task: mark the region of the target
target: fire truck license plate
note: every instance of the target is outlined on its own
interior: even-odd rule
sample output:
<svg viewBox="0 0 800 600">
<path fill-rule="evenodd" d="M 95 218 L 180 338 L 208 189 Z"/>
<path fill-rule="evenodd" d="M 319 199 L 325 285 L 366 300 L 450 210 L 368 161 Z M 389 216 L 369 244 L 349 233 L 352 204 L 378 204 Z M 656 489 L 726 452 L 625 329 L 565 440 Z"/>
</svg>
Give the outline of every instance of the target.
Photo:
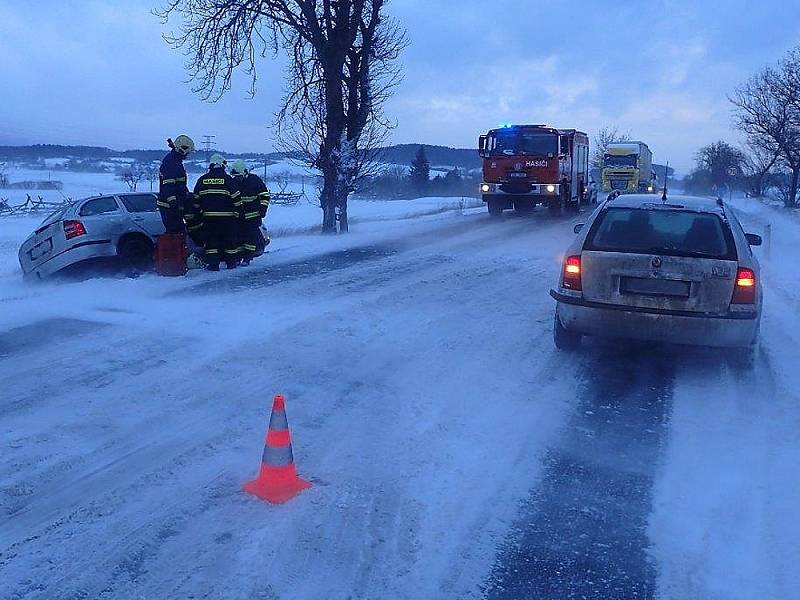
<svg viewBox="0 0 800 600">
<path fill-rule="evenodd" d="M 523 172 L 510 172 L 509 175 L 512 178 L 523 178 L 527 177 L 527 173 Z"/>
</svg>

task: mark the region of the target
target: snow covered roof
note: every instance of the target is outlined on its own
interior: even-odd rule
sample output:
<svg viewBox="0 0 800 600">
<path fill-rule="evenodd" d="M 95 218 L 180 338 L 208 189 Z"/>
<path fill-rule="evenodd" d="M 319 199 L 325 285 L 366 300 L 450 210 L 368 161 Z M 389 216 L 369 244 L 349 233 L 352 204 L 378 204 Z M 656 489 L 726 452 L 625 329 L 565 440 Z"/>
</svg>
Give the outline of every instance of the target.
<svg viewBox="0 0 800 600">
<path fill-rule="evenodd" d="M 667 195 L 668 199 L 666 203 L 662 202 L 660 193 L 656 194 L 623 194 L 610 201 L 609 206 L 625 208 L 641 208 L 645 207 L 650 208 L 650 205 L 666 205 L 673 208 L 678 205 L 691 211 L 704 212 L 722 215 L 724 214 L 723 206 L 719 204 L 717 198 L 672 194 L 668 192 Z"/>
</svg>

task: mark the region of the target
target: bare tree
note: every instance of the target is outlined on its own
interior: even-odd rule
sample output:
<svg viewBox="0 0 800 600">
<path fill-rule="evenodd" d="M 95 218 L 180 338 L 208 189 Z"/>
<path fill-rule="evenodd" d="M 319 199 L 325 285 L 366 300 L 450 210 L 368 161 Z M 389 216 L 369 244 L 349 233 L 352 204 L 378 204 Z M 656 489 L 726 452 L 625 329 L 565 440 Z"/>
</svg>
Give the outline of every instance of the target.
<svg viewBox="0 0 800 600">
<path fill-rule="evenodd" d="M 277 193 L 286 193 L 289 183 L 291 182 L 292 176 L 291 172 L 287 170 L 284 170 L 279 172 L 274 173 L 271 178 L 275 185 Z"/>
<path fill-rule="evenodd" d="M 385 12 L 386 0 L 171 0 L 158 13 L 166 23 L 174 14 L 182 19 L 181 32 L 166 37 L 167 42 L 187 53 L 187 67 L 199 93 L 207 100 L 217 100 L 230 89 L 234 71 L 241 68 L 251 77 L 251 93 L 256 94 L 257 60 L 284 50 L 289 60 L 282 105 L 275 118 L 282 148 L 295 152 L 308 166 L 321 172 L 323 182 L 320 194 L 324 232 L 347 229 L 347 198 L 360 179 L 372 173 L 377 151 L 393 126 L 383 115 L 383 107 L 400 78 L 396 60 L 406 43 L 405 33 Z"/>
<path fill-rule="evenodd" d="M 118 180 L 122 181 L 128 185 L 129 191 L 133 192 L 137 191 L 137 189 L 139 182 L 146 178 L 146 171 L 140 164 L 133 164 L 124 169 L 117 178 Z"/>
<path fill-rule="evenodd" d="M 725 142 L 720 140 L 699 149 L 695 156 L 698 170 L 709 172 L 711 184 L 716 186 L 729 185 L 736 179 L 742 176 L 742 166 L 745 161 L 745 157 L 741 150 Z"/>
<path fill-rule="evenodd" d="M 159 180 L 159 164 L 151 162 L 143 166 L 143 178 L 149 183 L 149 187 L 150 191 L 153 191 L 156 184 Z"/>
<path fill-rule="evenodd" d="M 785 196 L 786 207 L 796 206 L 798 186 L 800 179 L 800 47 L 790 52 L 774 67 L 767 67 L 763 69 L 738 88 L 729 99 L 734 106 L 735 125 L 747 138 L 750 144 L 760 148 L 768 154 L 774 153 L 778 155 L 780 164 L 788 169 L 791 173 L 788 190 Z"/>
<path fill-rule="evenodd" d="M 631 141 L 631 137 L 629 132 L 622 133 L 617 127 L 605 126 L 599 129 L 593 140 L 593 149 L 590 162 L 592 168 L 602 168 L 604 156 L 607 150 L 609 144 L 614 143 Z"/>
<path fill-rule="evenodd" d="M 742 179 L 747 192 L 754 197 L 763 197 L 767 191 L 770 184 L 770 175 L 779 158 L 779 151 L 748 142 L 742 151 L 743 159 L 741 163 Z"/>
<path fill-rule="evenodd" d="M 5 162 L 0 162 L 0 188 L 5 188 L 8 186 L 9 180 L 7 175 L 6 164 Z"/>
</svg>

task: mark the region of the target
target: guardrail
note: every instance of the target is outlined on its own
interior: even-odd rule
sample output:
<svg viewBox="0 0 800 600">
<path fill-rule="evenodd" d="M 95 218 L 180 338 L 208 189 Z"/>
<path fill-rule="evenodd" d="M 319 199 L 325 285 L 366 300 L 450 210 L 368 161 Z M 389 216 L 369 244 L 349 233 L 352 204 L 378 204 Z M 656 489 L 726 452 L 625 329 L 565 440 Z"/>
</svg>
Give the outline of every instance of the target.
<svg viewBox="0 0 800 600">
<path fill-rule="evenodd" d="M 270 198 L 270 204 L 286 206 L 293 206 L 297 204 L 300 199 L 304 197 L 304 193 L 286 192 L 279 192 L 277 193 L 271 193 Z"/>
<path fill-rule="evenodd" d="M 24 203 L 16 205 L 11 205 L 7 199 L 0 198 L 0 217 L 5 216 L 21 216 L 35 214 L 50 213 L 65 207 L 71 203 L 71 199 L 66 199 L 60 202 L 52 202 L 46 201 L 40 196 L 34 199 L 30 195 L 26 195 L 26 199 Z"/>
</svg>

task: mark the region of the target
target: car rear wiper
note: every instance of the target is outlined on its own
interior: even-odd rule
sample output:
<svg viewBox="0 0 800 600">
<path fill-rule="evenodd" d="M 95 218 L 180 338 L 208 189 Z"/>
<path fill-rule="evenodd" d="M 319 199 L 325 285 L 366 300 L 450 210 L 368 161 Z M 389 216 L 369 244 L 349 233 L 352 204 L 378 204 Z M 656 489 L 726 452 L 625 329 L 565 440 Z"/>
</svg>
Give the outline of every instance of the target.
<svg viewBox="0 0 800 600">
<path fill-rule="evenodd" d="M 708 253 L 697 251 L 692 251 L 674 247 L 652 247 L 643 252 L 651 254 L 665 254 L 669 255 L 671 254 L 683 257 L 709 258 L 712 259 L 723 259 L 717 254 Z"/>
</svg>

